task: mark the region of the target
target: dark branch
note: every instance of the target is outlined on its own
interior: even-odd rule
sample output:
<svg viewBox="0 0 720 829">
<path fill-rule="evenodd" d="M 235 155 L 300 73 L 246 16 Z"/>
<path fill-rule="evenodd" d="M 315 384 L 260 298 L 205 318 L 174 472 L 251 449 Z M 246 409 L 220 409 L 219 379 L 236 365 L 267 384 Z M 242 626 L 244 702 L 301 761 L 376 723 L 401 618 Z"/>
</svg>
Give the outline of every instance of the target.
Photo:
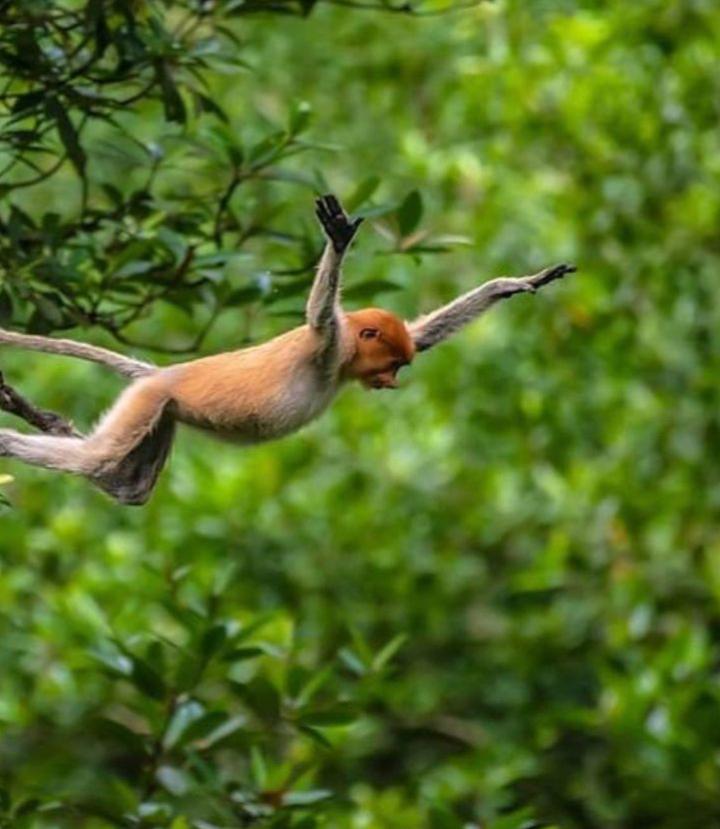
<svg viewBox="0 0 720 829">
<path fill-rule="evenodd" d="M 40 431 L 55 435 L 81 437 L 80 433 L 73 427 L 71 423 L 56 413 L 37 408 L 24 398 L 13 388 L 5 383 L 4 375 L 0 371 L 0 410 L 16 416 L 23 420 Z"/>
</svg>

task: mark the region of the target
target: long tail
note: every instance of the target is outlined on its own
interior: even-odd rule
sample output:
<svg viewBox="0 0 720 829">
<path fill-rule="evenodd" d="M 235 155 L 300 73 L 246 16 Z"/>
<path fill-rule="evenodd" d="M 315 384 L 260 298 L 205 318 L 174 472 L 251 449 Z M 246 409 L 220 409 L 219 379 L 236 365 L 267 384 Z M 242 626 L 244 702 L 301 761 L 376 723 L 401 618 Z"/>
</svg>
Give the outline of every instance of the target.
<svg viewBox="0 0 720 829">
<path fill-rule="evenodd" d="M 103 348 L 65 339 L 58 339 L 40 336 L 21 334 L 0 329 L 0 345 L 4 344 L 30 350 L 73 357 L 91 361 L 105 365 L 122 375 L 131 378 L 146 376 L 155 372 L 158 368 L 152 364 L 137 360 Z"/>
</svg>

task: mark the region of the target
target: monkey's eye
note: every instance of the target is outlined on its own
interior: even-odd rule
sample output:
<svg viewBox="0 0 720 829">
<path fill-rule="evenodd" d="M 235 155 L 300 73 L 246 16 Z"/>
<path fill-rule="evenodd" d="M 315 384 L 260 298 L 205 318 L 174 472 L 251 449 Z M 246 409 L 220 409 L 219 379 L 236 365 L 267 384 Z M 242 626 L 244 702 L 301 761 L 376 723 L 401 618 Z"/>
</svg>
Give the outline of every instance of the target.
<svg viewBox="0 0 720 829">
<path fill-rule="evenodd" d="M 360 338 L 365 340 L 377 338 L 379 334 L 379 330 L 376 328 L 363 328 L 359 334 Z"/>
</svg>

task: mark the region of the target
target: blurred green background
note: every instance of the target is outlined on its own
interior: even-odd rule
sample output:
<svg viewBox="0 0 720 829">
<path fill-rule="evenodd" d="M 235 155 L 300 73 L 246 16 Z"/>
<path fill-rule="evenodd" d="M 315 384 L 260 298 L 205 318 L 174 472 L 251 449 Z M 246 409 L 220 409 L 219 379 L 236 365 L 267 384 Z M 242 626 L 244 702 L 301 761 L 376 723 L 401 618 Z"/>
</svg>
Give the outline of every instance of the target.
<svg viewBox="0 0 720 829">
<path fill-rule="evenodd" d="M 69 334 L 123 349 L 165 362 L 174 357 L 141 350 L 137 343 L 208 353 L 260 340 L 295 323 L 322 239 L 311 214 L 313 193 L 329 188 L 369 215 L 345 268 L 347 305 L 381 304 L 409 318 L 495 275 L 521 275 L 561 260 L 577 262 L 579 274 L 534 296 L 514 298 L 403 372 L 402 391 L 380 395 L 349 387 L 321 421 L 277 444 L 239 450 L 183 430 L 155 497 L 144 509 L 120 508 L 82 481 L 2 460 L 8 506 L 0 511 L 0 826 L 57 827 L 164 826 L 176 829 L 248 826 L 357 829 L 647 829 L 720 826 L 720 401 L 719 397 L 720 9 L 710 0 L 646 0 L 638 3 L 504 0 L 443 14 L 302 3 L 306 16 L 243 14 L 242 2 L 204 10 L 228 26 L 227 62 L 207 38 L 206 97 L 226 112 L 227 123 L 206 103 L 191 112 L 190 71 L 176 70 L 177 89 L 150 57 L 161 92 L 94 120 L 87 87 L 51 99 L 68 106 L 71 127 L 45 99 L 26 102 L 38 118 L 12 126 L 13 99 L 2 110 L 8 131 L 47 122 L 46 147 L 65 163 L 47 180 L 13 190 L 32 168 L 12 168 L 3 181 L 0 305 L 5 326 Z M 4 349 L 0 364 L 8 379 L 37 404 L 63 412 L 86 428 L 122 386 L 102 368 Z M 135 14 L 138 30 L 192 11 L 192 3 L 118 3 L 117 32 Z M 84 9 L 97 27 L 102 3 L 33 3 L 15 17 L 27 30 L 5 52 L 49 33 L 27 15 Z M 197 249 L 190 281 L 177 290 L 165 266 L 186 254 L 190 238 Z M 250 174 L 229 192 L 227 226 L 213 226 L 234 164 Z M 26 66 L 5 62 L 11 92 L 34 89 Z M 30 146 L 11 134 L 1 159 Z M 92 208 L 118 212 L 93 225 Z M 141 190 L 142 211 L 121 206 Z M 191 340 L 213 321 L 201 344 Z"/>
</svg>

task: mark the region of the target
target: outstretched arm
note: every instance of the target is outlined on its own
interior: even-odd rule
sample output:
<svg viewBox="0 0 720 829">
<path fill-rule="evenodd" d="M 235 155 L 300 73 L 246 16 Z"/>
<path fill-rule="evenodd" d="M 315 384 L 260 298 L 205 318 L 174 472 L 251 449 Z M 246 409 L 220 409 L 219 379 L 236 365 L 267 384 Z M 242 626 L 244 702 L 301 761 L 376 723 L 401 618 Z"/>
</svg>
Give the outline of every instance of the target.
<svg viewBox="0 0 720 829">
<path fill-rule="evenodd" d="M 328 344 L 334 342 L 338 324 L 340 266 L 345 253 L 363 219 L 349 220 L 336 197 L 332 195 L 326 195 L 316 200 L 316 214 L 326 234 L 328 241 L 320 261 L 315 279 L 307 302 L 306 313 L 308 324 L 314 329 L 322 334 Z"/>
<path fill-rule="evenodd" d="M 545 269 L 535 274 L 518 278 L 500 278 L 489 281 L 459 297 L 450 303 L 410 323 L 408 329 L 418 351 L 425 351 L 453 334 L 497 302 L 518 293 L 527 292 L 533 293 L 539 288 L 576 270 L 575 266 L 562 264 Z"/>
</svg>

